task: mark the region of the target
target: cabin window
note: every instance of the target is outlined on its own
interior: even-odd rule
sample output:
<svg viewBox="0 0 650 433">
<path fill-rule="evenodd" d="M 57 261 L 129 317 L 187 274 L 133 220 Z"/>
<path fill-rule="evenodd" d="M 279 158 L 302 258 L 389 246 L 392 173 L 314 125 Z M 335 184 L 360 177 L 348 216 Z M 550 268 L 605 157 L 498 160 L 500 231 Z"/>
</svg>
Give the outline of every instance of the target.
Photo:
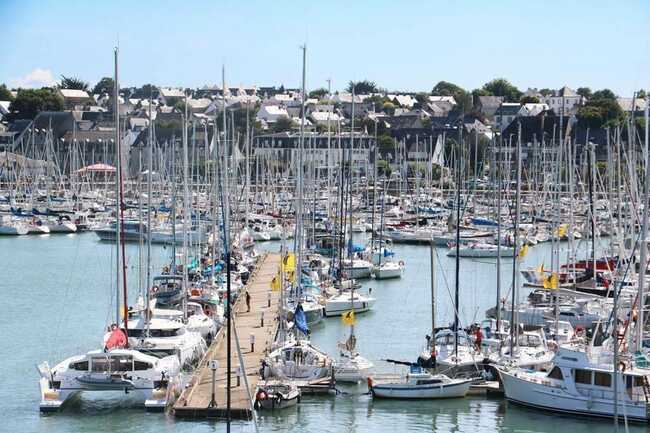
<svg viewBox="0 0 650 433">
<path fill-rule="evenodd" d="M 73 370 L 83 371 L 87 371 L 88 369 L 88 361 L 77 361 L 79 362 L 71 363 L 68 367 Z"/>
<path fill-rule="evenodd" d="M 588 370 L 576 369 L 574 371 L 574 378 L 576 383 L 579 384 L 586 384 L 590 385 L 592 384 L 591 375 L 592 377 L 592 372 Z"/>
<path fill-rule="evenodd" d="M 153 368 L 153 365 L 147 362 L 141 361 L 136 361 L 138 360 L 134 361 L 134 370 L 147 370 Z"/>
<path fill-rule="evenodd" d="M 604 387 L 611 387 L 612 379 L 611 375 L 609 373 L 599 372 L 594 372 L 594 385 Z"/>
<path fill-rule="evenodd" d="M 629 389 L 633 387 L 631 386 L 638 387 L 642 387 L 644 384 L 643 377 L 639 376 L 626 376 L 626 388 Z"/>
<path fill-rule="evenodd" d="M 564 379 L 563 376 L 561 369 L 558 367 L 556 366 L 549 372 L 548 377 L 554 379 L 562 380 Z"/>
<path fill-rule="evenodd" d="M 133 367 L 132 361 L 132 357 L 128 356 L 111 356 L 109 357 L 103 357 L 93 358 L 91 364 L 92 372 L 109 372 L 132 371 Z"/>
</svg>

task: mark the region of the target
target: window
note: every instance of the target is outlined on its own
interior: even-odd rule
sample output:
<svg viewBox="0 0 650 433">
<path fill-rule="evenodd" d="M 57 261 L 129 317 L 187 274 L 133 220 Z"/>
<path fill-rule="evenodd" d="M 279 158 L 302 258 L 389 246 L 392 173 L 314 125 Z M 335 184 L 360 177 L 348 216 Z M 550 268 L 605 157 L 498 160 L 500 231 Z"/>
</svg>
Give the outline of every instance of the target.
<svg viewBox="0 0 650 433">
<path fill-rule="evenodd" d="M 79 362 L 71 363 L 68 367 L 73 370 L 83 371 L 87 371 L 88 369 L 88 361 L 77 361 Z"/>
<path fill-rule="evenodd" d="M 594 372 L 594 385 L 604 387 L 611 387 L 612 379 L 611 375 L 609 373 L 599 372 Z"/>
<path fill-rule="evenodd" d="M 549 373 L 547 377 L 554 379 L 563 380 L 563 375 L 561 370 L 559 367 L 555 366 Z"/>
<path fill-rule="evenodd" d="M 592 376 L 591 371 L 579 369 L 575 369 L 574 372 L 574 377 L 576 384 L 586 384 L 591 385 L 592 382 L 591 377 Z"/>
</svg>

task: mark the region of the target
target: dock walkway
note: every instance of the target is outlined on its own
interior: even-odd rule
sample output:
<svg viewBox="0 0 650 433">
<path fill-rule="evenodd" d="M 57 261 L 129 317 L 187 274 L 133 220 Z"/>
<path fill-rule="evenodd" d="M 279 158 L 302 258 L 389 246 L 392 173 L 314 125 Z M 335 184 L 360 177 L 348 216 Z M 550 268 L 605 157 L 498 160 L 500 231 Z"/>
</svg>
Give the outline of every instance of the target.
<svg viewBox="0 0 650 433">
<path fill-rule="evenodd" d="M 243 291 L 233 306 L 234 324 L 242 352 L 251 397 L 253 396 L 259 379 L 259 370 L 262 360 L 270 348 L 276 334 L 278 323 L 276 319 L 279 306 L 280 292 L 271 290 L 271 281 L 278 272 L 281 258 L 279 253 L 268 253 L 259 261 L 246 286 L 251 298 L 251 311 L 247 312 L 245 298 Z M 227 377 L 226 370 L 226 327 L 224 326 L 219 332 L 198 366 L 188 386 L 182 393 L 173 408 L 175 417 L 188 418 L 225 418 L 226 414 Z M 247 419 L 251 418 L 251 403 L 242 378 L 237 387 L 237 372 L 240 365 L 234 338 L 232 338 L 231 413 L 233 418 Z M 216 377 L 216 407 L 210 407 L 212 391 L 212 372 L 208 363 L 217 359 L 219 366 Z M 251 350 L 251 336 L 254 336 L 254 351 Z M 264 318 L 262 327 L 262 313 Z"/>
</svg>

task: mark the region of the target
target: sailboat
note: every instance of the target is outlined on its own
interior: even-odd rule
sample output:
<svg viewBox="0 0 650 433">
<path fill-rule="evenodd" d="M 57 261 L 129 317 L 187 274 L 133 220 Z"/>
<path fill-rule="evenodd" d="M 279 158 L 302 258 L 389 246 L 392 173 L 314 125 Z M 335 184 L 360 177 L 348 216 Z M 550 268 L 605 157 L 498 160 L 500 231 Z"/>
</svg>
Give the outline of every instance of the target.
<svg viewBox="0 0 650 433">
<path fill-rule="evenodd" d="M 354 326 L 356 321 L 354 311 L 350 310 L 342 316 L 343 323 L 350 325 L 350 333 L 346 341 L 338 343 L 339 353 L 339 358 L 334 362 L 333 366 L 335 378 L 338 382 L 348 382 L 357 383 L 367 379 L 374 365 L 368 360 L 360 355 L 356 349 L 357 338 L 354 332 Z"/>
<path fill-rule="evenodd" d="M 154 357 L 130 348 L 125 333 L 114 323 L 106 337 L 103 349 L 91 350 L 82 355 L 70 357 L 52 367 L 46 362 L 42 363 L 37 367 L 40 374 L 40 412 L 51 412 L 59 410 L 69 399 L 83 392 L 106 392 L 131 393 L 137 395 L 147 409 L 162 410 L 173 396 L 172 386 L 179 373 L 180 365 L 177 356 Z M 116 209 L 121 209 L 122 213 L 118 212 L 116 226 L 116 324 L 122 316 L 128 318 L 128 309 L 126 295 L 126 267 L 121 266 L 125 262 L 124 244 L 121 240 L 121 225 L 123 218 L 123 196 L 121 156 L 121 137 L 119 125 L 119 111 L 118 50 L 115 48 L 115 70 L 114 107 L 116 127 Z M 121 279 L 123 279 L 123 305 L 119 304 Z M 120 250 L 122 254 L 120 261 Z"/>
</svg>

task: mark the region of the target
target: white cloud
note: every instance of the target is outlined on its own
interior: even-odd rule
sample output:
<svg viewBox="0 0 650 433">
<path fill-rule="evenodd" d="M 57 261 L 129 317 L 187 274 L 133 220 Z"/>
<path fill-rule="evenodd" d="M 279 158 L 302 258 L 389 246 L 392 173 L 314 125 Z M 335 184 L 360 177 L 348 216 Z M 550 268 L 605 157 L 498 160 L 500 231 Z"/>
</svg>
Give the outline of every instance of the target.
<svg viewBox="0 0 650 433">
<path fill-rule="evenodd" d="M 49 69 L 44 69 L 36 68 L 24 76 L 11 80 L 10 83 L 11 87 L 16 88 L 37 88 L 55 86 L 56 81 L 52 73 Z"/>
</svg>

